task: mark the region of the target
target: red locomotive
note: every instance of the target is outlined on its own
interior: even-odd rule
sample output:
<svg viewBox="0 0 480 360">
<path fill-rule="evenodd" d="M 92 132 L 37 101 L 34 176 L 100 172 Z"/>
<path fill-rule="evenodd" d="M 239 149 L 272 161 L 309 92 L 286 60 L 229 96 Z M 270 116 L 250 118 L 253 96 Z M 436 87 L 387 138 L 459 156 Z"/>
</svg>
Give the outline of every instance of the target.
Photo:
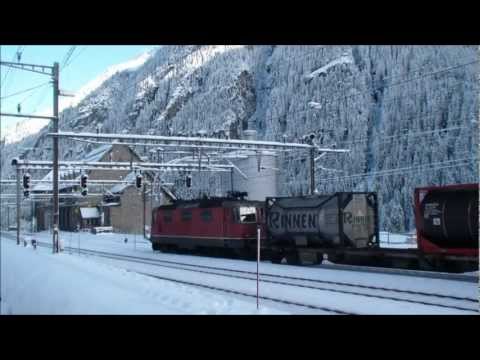
<svg viewBox="0 0 480 360">
<path fill-rule="evenodd" d="M 479 246 L 478 238 L 479 214 L 478 210 L 479 204 L 479 184 L 463 184 L 459 185 L 434 186 L 415 189 L 415 216 L 418 248 L 421 254 L 427 259 L 433 260 L 435 268 L 449 259 L 453 260 L 478 262 Z"/>
<path fill-rule="evenodd" d="M 260 227 L 262 239 L 265 235 L 264 226 L 264 203 L 259 201 L 250 201 L 230 196 L 223 198 L 208 198 L 186 201 L 178 201 L 174 204 L 157 207 L 152 211 L 152 219 L 151 240 L 153 249 L 166 252 L 191 251 L 215 254 L 233 253 L 245 257 L 254 257 L 257 244 L 257 226 Z"/>
</svg>

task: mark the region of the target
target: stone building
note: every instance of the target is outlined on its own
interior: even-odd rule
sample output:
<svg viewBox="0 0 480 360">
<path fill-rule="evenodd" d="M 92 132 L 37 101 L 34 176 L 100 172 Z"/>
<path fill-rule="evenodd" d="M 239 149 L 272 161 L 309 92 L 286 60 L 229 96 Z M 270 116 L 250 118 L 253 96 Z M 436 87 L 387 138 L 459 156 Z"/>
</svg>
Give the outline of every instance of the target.
<svg viewBox="0 0 480 360">
<path fill-rule="evenodd" d="M 90 230 L 96 227 L 112 227 L 114 232 L 131 233 L 141 233 L 150 226 L 152 205 L 159 205 L 165 203 L 169 203 L 175 199 L 174 194 L 164 186 L 160 185 L 151 191 L 150 184 L 153 180 L 153 174 L 149 172 L 143 172 L 144 184 L 141 190 L 135 187 L 135 172 L 130 171 L 104 170 L 97 169 L 85 171 L 88 176 L 88 181 L 95 180 L 122 180 L 128 183 L 109 185 L 88 184 L 89 195 L 85 197 L 80 195 L 80 183 L 81 171 L 67 170 L 62 170 L 58 172 L 60 180 L 76 180 L 77 184 L 59 184 L 59 191 L 61 195 L 59 202 L 59 221 L 60 229 L 65 231 Z M 141 162 L 142 158 L 128 146 L 123 144 L 101 145 L 80 159 L 81 160 L 91 162 Z M 52 203 L 51 199 L 47 201 L 39 201 L 35 203 L 35 217 L 38 231 L 50 229 L 52 222 Z M 52 182 L 44 182 L 33 187 L 32 193 L 43 193 L 52 194 Z M 53 175 L 51 171 L 43 180 L 52 181 Z"/>
</svg>

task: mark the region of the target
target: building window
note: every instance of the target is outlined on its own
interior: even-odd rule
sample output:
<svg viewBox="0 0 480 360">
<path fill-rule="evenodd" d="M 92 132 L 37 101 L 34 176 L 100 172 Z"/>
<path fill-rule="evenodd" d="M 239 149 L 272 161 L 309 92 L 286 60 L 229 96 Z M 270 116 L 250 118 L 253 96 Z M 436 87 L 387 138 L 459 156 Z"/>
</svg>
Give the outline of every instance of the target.
<svg viewBox="0 0 480 360">
<path fill-rule="evenodd" d="M 213 217 L 212 214 L 211 210 L 205 210 L 201 212 L 201 217 L 204 222 L 211 222 Z"/>
<path fill-rule="evenodd" d="M 183 222 L 184 221 L 190 221 L 192 218 L 192 214 L 191 210 L 182 210 L 181 217 Z"/>
</svg>

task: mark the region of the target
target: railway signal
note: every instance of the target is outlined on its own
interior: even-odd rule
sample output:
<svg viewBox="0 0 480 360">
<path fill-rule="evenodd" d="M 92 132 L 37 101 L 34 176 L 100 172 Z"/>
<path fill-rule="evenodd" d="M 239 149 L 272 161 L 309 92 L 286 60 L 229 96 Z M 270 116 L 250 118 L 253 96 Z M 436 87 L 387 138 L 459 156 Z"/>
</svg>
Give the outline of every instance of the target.
<svg viewBox="0 0 480 360">
<path fill-rule="evenodd" d="M 81 176 L 81 186 L 84 190 L 85 189 L 87 188 L 87 184 L 88 176 L 89 175 L 83 174 Z"/>
<path fill-rule="evenodd" d="M 24 173 L 23 180 L 23 187 L 26 191 L 27 190 L 30 188 L 30 184 L 31 178 L 30 174 L 26 173 L 25 175 Z"/>
<path fill-rule="evenodd" d="M 189 188 L 191 187 L 192 181 L 192 177 L 189 175 L 187 175 L 186 178 L 186 187 Z"/>
<path fill-rule="evenodd" d="M 29 197 L 30 193 L 30 186 L 31 178 L 30 174 L 26 173 L 25 175 L 24 173 L 23 179 L 24 197 L 27 198 Z"/>
<path fill-rule="evenodd" d="M 82 174 L 81 177 L 80 185 L 81 187 L 81 194 L 82 196 L 86 196 L 88 193 L 88 189 L 87 185 L 88 175 L 84 174 Z"/>
<path fill-rule="evenodd" d="M 140 189 L 142 187 L 142 183 L 143 177 L 141 174 L 137 174 L 139 175 L 136 175 L 136 185 L 137 189 Z"/>
</svg>

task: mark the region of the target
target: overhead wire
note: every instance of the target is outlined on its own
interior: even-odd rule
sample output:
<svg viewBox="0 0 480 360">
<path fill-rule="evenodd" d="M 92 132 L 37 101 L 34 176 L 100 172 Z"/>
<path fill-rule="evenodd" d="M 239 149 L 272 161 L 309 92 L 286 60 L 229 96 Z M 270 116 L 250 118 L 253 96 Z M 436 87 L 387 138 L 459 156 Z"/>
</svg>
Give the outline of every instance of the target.
<svg viewBox="0 0 480 360">
<path fill-rule="evenodd" d="M 68 61 L 72 55 L 76 48 L 76 46 L 71 46 L 68 50 L 64 57 L 64 58 L 61 65 L 59 66 L 63 69 Z"/>
<path fill-rule="evenodd" d="M 25 48 L 25 46 L 18 46 L 12 58 L 11 62 L 15 62 L 17 55 L 18 54 L 22 55 Z M 7 78 L 12 68 L 13 67 L 8 67 L 8 68 L 1 83 L 1 85 L 0 87 L 6 87 L 2 90 L 6 90 Z"/>
<path fill-rule="evenodd" d="M 63 67 L 63 71 L 64 70 L 79 57 L 79 54 L 80 56 L 82 52 L 83 53 L 88 46 L 84 46 L 83 48 L 79 50 L 75 56 L 71 58 L 71 60 L 66 63 Z"/>
<path fill-rule="evenodd" d="M 456 69 L 463 66 L 467 66 L 470 64 L 462 64 L 457 66 L 453 67 L 446 68 L 438 71 L 433 72 L 429 74 L 424 74 L 421 76 L 415 78 L 411 78 L 401 82 L 390 85 L 389 86 L 401 85 L 402 84 L 420 79 L 433 74 L 438 74 L 455 69 Z M 146 79 L 141 79 L 143 80 L 138 81 L 128 87 L 130 88 L 137 85 L 145 80 Z M 311 109 L 308 109 L 304 111 L 308 111 Z M 392 136 L 393 139 L 396 136 Z M 289 113 L 287 116 L 290 115 Z M 479 61 L 474 61 L 477 62 Z M 395 100 L 394 98 L 393 101 Z M 270 117 L 273 118 L 275 117 Z"/>
<path fill-rule="evenodd" d="M 23 94 L 24 93 L 29 92 L 36 89 L 40 88 L 50 83 L 51 82 L 46 82 L 42 83 L 33 87 L 19 91 L 15 93 L 9 94 L 2 97 L 1 98 L 1 99 L 5 99 L 19 95 Z"/>
</svg>

